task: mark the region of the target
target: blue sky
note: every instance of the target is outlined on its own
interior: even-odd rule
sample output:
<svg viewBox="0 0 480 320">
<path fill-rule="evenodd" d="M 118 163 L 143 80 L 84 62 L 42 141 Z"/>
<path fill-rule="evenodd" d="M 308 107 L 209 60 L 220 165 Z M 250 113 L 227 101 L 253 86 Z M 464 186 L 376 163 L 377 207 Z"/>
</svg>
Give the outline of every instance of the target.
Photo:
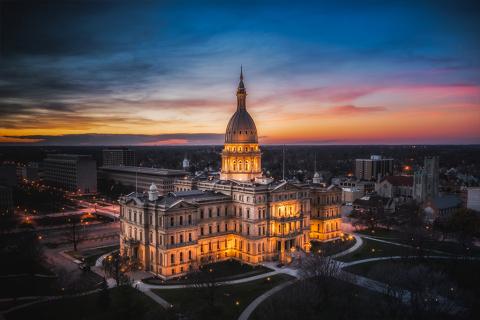
<svg viewBox="0 0 480 320">
<path fill-rule="evenodd" d="M 479 137 L 480 93 L 480 5 L 473 1 L 388 1 L 248 2 L 161 1 L 157 2 L 74 1 L 20 2 L 1 3 L 0 92 L 0 143 L 91 144 L 91 134 L 105 134 L 109 144 L 176 144 L 221 143 L 221 135 L 235 106 L 234 95 L 240 64 L 245 68 L 249 110 L 256 120 L 262 143 L 476 143 Z"/>
</svg>

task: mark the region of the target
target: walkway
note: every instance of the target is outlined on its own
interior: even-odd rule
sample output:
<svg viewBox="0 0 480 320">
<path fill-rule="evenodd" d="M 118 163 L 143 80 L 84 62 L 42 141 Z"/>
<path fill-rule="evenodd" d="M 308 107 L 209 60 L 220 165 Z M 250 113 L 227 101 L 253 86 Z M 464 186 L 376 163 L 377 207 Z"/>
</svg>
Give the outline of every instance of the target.
<svg viewBox="0 0 480 320">
<path fill-rule="evenodd" d="M 258 306 L 259 305 L 268 298 L 277 292 L 292 284 L 297 280 L 295 279 L 283 283 L 279 285 L 264 293 L 258 297 L 247 306 L 240 315 L 238 319 L 239 320 L 247 320 Z"/>
</svg>

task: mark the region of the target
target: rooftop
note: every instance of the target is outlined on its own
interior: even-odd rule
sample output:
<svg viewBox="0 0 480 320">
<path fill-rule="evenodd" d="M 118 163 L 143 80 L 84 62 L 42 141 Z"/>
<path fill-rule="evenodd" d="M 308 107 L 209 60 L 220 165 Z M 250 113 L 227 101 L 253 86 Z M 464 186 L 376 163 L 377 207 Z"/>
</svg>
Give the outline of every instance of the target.
<svg viewBox="0 0 480 320">
<path fill-rule="evenodd" d="M 144 174 L 164 176 L 179 176 L 188 175 L 189 173 L 183 170 L 157 168 L 141 167 L 133 166 L 103 166 L 98 169 L 105 171 L 113 171 L 133 173 Z"/>
</svg>

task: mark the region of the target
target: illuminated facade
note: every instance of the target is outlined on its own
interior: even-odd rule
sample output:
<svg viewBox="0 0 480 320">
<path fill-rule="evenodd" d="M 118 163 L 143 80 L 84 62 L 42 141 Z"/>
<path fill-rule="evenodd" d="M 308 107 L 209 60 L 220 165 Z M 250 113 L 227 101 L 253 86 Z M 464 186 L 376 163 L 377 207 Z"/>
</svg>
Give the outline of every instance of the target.
<svg viewBox="0 0 480 320">
<path fill-rule="evenodd" d="M 237 110 L 231 118 L 227 126 L 225 137 L 225 144 L 222 153 L 222 159 L 221 180 L 251 181 L 257 177 L 261 177 L 262 173 L 261 168 L 261 152 L 258 143 L 257 129 L 252 118 L 246 109 L 246 99 L 247 93 L 243 81 L 243 73 L 241 70 L 240 81 L 237 91 Z"/>
<path fill-rule="evenodd" d="M 121 253 L 138 258 L 145 270 L 150 271 L 163 278 L 170 278 L 185 274 L 199 264 L 232 258 L 251 264 L 277 260 L 285 263 L 291 260 L 292 252 L 299 250 L 309 251 L 311 238 L 321 241 L 332 239 L 340 235 L 340 212 L 341 190 L 337 188 L 328 188 L 312 184 L 298 184 L 261 177 L 261 156 L 255 124 L 246 110 L 246 92 L 241 74 L 237 95 L 237 109 L 227 125 L 220 179 L 207 180 L 179 179 L 175 182 L 175 192 L 160 196 L 157 188 L 153 183 L 148 194 L 133 193 L 121 198 L 121 234 L 120 239 Z"/>
</svg>

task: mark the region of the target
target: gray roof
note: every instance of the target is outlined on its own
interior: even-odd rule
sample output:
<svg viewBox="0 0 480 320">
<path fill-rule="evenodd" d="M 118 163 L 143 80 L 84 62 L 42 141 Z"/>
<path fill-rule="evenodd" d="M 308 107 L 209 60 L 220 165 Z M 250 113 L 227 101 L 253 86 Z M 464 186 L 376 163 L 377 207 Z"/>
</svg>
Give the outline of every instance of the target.
<svg viewBox="0 0 480 320">
<path fill-rule="evenodd" d="M 188 172 L 181 170 L 168 169 L 158 168 L 140 167 L 134 166 L 103 166 L 98 169 L 105 171 L 110 171 L 125 172 L 132 173 L 145 174 L 163 176 L 177 176 L 188 175 Z"/>
<path fill-rule="evenodd" d="M 454 195 L 445 195 L 443 196 L 439 196 L 432 199 L 432 203 L 439 209 L 445 209 L 457 207 L 461 204 L 461 199 L 458 197 Z"/>
</svg>

